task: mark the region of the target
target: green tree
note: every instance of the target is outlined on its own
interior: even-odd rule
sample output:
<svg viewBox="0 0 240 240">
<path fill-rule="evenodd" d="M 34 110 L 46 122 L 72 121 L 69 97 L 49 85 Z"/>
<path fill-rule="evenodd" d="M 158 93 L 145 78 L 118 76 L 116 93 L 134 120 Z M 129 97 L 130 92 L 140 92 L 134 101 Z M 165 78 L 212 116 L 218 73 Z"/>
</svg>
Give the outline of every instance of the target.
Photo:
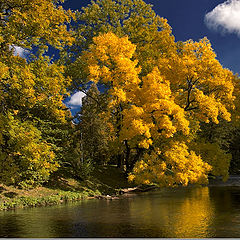
<svg viewBox="0 0 240 240">
<path fill-rule="evenodd" d="M 80 134 L 81 148 L 83 152 L 83 161 L 89 159 L 95 166 L 95 164 L 99 165 L 104 164 L 109 161 L 109 148 L 110 132 L 108 128 L 108 123 L 104 121 L 104 119 L 101 113 L 104 106 L 103 99 L 104 95 L 101 95 L 95 83 L 93 83 L 87 92 L 87 94 L 82 100 L 82 107 L 80 112 L 79 123 L 78 127 L 79 127 Z"/>
<path fill-rule="evenodd" d="M 31 121 L 27 121 L 23 122 L 15 118 L 10 114 L 4 118 L 5 125 L 3 131 L 3 140 L 0 146 L 0 181 L 6 184 L 14 184 L 26 188 L 26 187 L 39 185 L 48 180 L 50 173 L 56 170 L 59 165 L 55 160 L 55 155 L 52 150 L 52 146 L 42 139 L 40 131 L 35 127 Z"/>
<path fill-rule="evenodd" d="M 0 2 L 0 52 L 6 54 L 9 50 L 9 46 L 17 46 L 30 49 L 34 46 L 38 46 L 46 49 L 48 44 L 54 47 L 61 48 L 67 44 L 72 44 L 74 39 L 71 33 L 67 29 L 66 23 L 69 23 L 74 16 L 73 12 L 65 10 L 58 4 L 65 1 L 51 0 L 37 0 L 33 1 L 29 0 L 5 0 Z"/>
</svg>

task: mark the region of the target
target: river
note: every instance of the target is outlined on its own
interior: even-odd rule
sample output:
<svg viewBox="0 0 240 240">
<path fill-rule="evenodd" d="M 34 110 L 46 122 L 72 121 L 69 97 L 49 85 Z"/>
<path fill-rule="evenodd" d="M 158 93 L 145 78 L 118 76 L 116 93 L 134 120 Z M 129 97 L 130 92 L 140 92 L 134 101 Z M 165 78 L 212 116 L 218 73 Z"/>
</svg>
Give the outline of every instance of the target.
<svg viewBox="0 0 240 240">
<path fill-rule="evenodd" d="M 139 194 L 130 194 L 114 200 L 102 200 L 94 199 L 63 205 L 15 210 L 15 211 L 0 212 L 0 237 L 35 238 L 83 237 L 142 237 L 207 238 L 219 237 L 240 238 L 240 187 L 220 186 L 199 188 L 195 187 L 169 189 L 165 189 Z"/>
</svg>

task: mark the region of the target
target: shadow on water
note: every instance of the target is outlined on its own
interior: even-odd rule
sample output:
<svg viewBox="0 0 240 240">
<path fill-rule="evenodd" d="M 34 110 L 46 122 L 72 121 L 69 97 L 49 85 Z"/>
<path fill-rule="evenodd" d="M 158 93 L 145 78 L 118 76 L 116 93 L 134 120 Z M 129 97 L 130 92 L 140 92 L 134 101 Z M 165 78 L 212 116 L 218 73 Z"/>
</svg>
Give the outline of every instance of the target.
<svg viewBox="0 0 240 240">
<path fill-rule="evenodd" d="M 20 210 L 0 213 L 0 237 L 22 237 L 26 238 L 47 237 L 151 237 L 199 238 L 224 237 L 240 237 L 240 187 L 212 187 L 192 188 L 188 188 L 165 189 L 136 195 L 132 194 L 114 201 L 104 200 L 87 200 L 76 203 L 58 206 Z"/>
<path fill-rule="evenodd" d="M 210 191 L 210 197 L 215 209 L 215 216 L 213 223 L 212 228 L 217 229 L 216 234 L 215 232 L 215 237 L 219 237 L 238 238 L 240 237 L 240 187 L 211 187 L 209 193 Z"/>
</svg>

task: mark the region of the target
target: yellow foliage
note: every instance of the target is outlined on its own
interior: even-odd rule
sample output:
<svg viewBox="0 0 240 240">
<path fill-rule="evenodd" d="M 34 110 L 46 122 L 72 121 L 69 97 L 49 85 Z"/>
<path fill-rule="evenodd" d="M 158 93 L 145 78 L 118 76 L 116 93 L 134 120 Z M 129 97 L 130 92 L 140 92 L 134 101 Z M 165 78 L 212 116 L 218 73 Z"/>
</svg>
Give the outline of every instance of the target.
<svg viewBox="0 0 240 240">
<path fill-rule="evenodd" d="M 184 110 L 176 104 L 170 88 L 170 82 L 163 80 L 157 67 L 150 73 L 141 79 L 139 75 L 141 67 L 137 67 L 137 61 L 132 59 L 136 46 L 130 43 L 127 37 L 119 38 L 112 33 L 108 33 L 97 36 L 93 40 L 94 44 L 89 47 L 89 51 L 87 51 L 81 56 L 81 60 L 86 62 L 89 80 L 100 82 L 110 85 L 109 93 L 109 110 L 114 111 L 121 104 L 122 126 L 119 133 L 120 141 L 126 140 L 130 140 L 132 146 L 139 146 L 147 149 L 152 143 L 151 137 L 158 137 L 160 130 L 163 137 L 172 137 L 177 131 L 181 131 L 185 134 L 189 133 L 188 125 L 188 121 L 185 117 Z"/>
<path fill-rule="evenodd" d="M 0 101 L 1 105 L 0 116 L 0 177 L 1 181 L 22 185 L 23 188 L 29 185 L 40 184 L 48 180 L 50 173 L 57 170 L 59 165 L 55 160 L 55 154 L 51 145 L 42 139 L 39 124 L 37 125 L 35 121 L 46 120 L 46 119 L 60 123 L 66 123 L 66 118 L 70 115 L 63 103 L 64 96 L 67 92 L 67 88 L 71 82 L 69 78 L 64 76 L 64 67 L 59 64 L 52 62 L 49 57 L 43 55 L 49 46 L 60 49 L 67 45 L 71 45 L 74 40 L 72 32 L 67 30 L 67 25 L 75 15 L 70 10 L 66 11 L 60 6 L 58 1 L 52 0 L 7 0 L 0 3 L 0 41 L 1 45 L 0 58 Z M 14 47 L 20 47 L 24 49 L 32 49 L 34 46 L 37 51 L 37 56 L 32 55 L 27 60 L 18 55 L 14 56 Z"/>
<path fill-rule="evenodd" d="M 196 152 L 201 155 L 205 162 L 212 166 L 211 173 L 215 176 L 222 176 L 224 180 L 228 180 L 227 179 L 229 175 L 228 171 L 230 164 L 231 158 L 232 158 L 231 154 L 227 153 L 223 150 L 221 149 L 217 143 L 210 143 L 203 140 L 199 140 L 201 141 L 195 141 L 197 142 L 191 144 L 191 148 Z"/>
<path fill-rule="evenodd" d="M 47 181 L 51 172 L 56 171 L 59 165 L 55 160 L 55 155 L 52 149 L 51 145 L 41 139 L 41 132 L 28 121 L 24 122 L 19 121 L 9 114 L 7 119 L 5 119 L 6 124 L 4 130 L 8 131 L 8 135 L 9 141 L 7 142 L 8 148 L 4 152 L 0 152 L 0 159 L 1 157 L 0 166 L 1 164 L 0 177 L 1 181 L 19 185 L 23 187 L 37 185 Z"/>
<path fill-rule="evenodd" d="M 93 43 L 78 60 L 84 62 L 89 80 L 106 84 L 108 91 L 108 114 L 117 116 L 113 122 L 116 134 L 115 143 L 119 152 L 122 142 L 127 141 L 131 148 L 141 148 L 149 151 L 141 160 L 136 163 L 132 174 L 129 175 L 129 180 L 139 183 L 149 183 L 156 182 L 164 186 L 188 185 L 190 183 L 206 184 L 208 181 L 207 176 L 210 170 L 212 174 L 227 176 L 229 157 L 212 161 L 195 147 L 195 151 L 188 150 L 188 146 L 195 138 L 201 122 L 207 123 L 211 121 L 218 124 L 220 118 L 230 121 L 235 97 L 233 95 L 234 85 L 232 72 L 222 67 L 218 61 L 209 41 L 205 38 L 196 43 L 191 40 L 181 44 L 173 44 L 169 55 L 163 55 L 156 60 L 152 61 L 152 70 L 146 74 L 142 74 L 141 69 L 136 58 L 135 50 L 140 58 L 139 49 L 125 37 L 120 38 L 112 33 L 106 33 L 93 38 Z M 143 64 L 143 59 L 139 62 Z"/>
<path fill-rule="evenodd" d="M 1 41 L 8 45 L 13 46 L 11 45 L 19 46 L 25 48 L 30 48 L 34 45 L 44 45 L 49 44 L 55 47 L 60 48 L 65 44 L 71 45 L 73 43 L 74 39 L 71 32 L 67 31 L 66 23 L 68 23 L 76 16 L 70 11 L 65 11 L 61 6 L 57 6 L 56 1 L 50 0 L 7 0 L 1 4 L 1 19 L 5 20 L 1 26 L 0 31 L 2 39 Z"/>
<path fill-rule="evenodd" d="M 207 38 L 204 38 L 198 42 L 190 40 L 178 45 L 178 51 L 169 58 L 165 59 L 160 59 L 158 66 L 160 71 L 164 78 L 170 81 L 171 87 L 177 102 L 186 111 L 191 112 L 191 114 L 196 119 L 206 122 L 212 121 L 218 123 L 220 117 L 230 122 L 230 112 L 234 107 L 233 103 L 235 98 L 233 95 L 234 85 L 234 77 L 232 72 L 228 69 L 224 69 L 216 58 L 216 55 L 213 50 L 210 43 Z"/>
<path fill-rule="evenodd" d="M 65 121 L 66 111 L 63 111 L 64 106 L 62 102 L 64 94 L 67 94 L 66 87 L 70 84 L 70 80 L 63 75 L 64 71 L 63 67 L 51 63 L 47 57 L 41 57 L 29 63 L 24 59 L 18 56 L 13 56 L 13 55 L 3 59 L 4 63 L 0 61 L 0 70 L 2 70 L 0 77 L 0 92 L 3 103 L 7 102 L 8 106 L 6 106 L 8 110 L 12 110 L 15 114 L 17 109 L 21 109 L 25 111 L 33 108 L 37 105 L 41 105 L 43 107 L 53 116 L 57 119 Z"/>
<path fill-rule="evenodd" d="M 179 184 L 185 186 L 190 183 L 207 184 L 208 180 L 207 176 L 211 169 L 210 165 L 202 161 L 201 157 L 196 155 L 193 151 L 188 152 L 188 147 L 184 143 L 172 141 L 168 147 L 166 146 L 163 154 L 158 155 L 158 153 L 154 152 L 150 154 L 145 154 L 144 159 L 136 163 L 132 174 L 129 175 L 129 180 L 144 184 L 146 180 L 160 184 L 162 186 L 167 186 L 171 187 L 179 185 Z"/>
</svg>

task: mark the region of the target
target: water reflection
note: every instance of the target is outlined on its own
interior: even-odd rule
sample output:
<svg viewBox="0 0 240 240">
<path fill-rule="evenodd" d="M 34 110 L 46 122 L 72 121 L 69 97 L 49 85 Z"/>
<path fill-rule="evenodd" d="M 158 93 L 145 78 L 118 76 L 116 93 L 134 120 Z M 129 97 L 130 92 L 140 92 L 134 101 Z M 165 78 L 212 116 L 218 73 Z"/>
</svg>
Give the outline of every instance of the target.
<svg viewBox="0 0 240 240">
<path fill-rule="evenodd" d="M 72 204 L 52 207 L 28 209 L 0 213 L 0 237 L 22 237 L 26 238 L 69 237 L 166 237 L 185 238 L 228 237 L 240 237 L 240 188 L 222 187 L 205 187 L 201 188 L 187 188 L 165 189 L 155 192 L 137 195 L 131 195 L 118 200 L 111 201 L 99 200 L 90 200 Z"/>
<path fill-rule="evenodd" d="M 207 186 L 203 188 L 195 188 L 190 192 L 190 196 L 184 199 L 177 210 L 178 213 L 173 218 L 172 230 L 174 233 L 174 237 L 180 236 L 182 238 L 191 236 L 192 237 L 198 237 L 203 238 L 215 236 L 211 229 L 212 222 L 214 218 L 214 207 L 210 199 L 209 194 L 209 190 Z"/>
<path fill-rule="evenodd" d="M 141 218 L 141 223 L 145 226 L 150 226 L 163 237 L 209 237 L 210 233 L 209 227 L 212 223 L 214 215 L 214 209 L 209 196 L 209 189 L 206 187 L 202 188 L 180 189 L 171 190 L 174 192 L 163 192 L 156 196 L 153 195 L 144 200 L 144 206 L 141 198 L 141 200 L 132 201 L 130 212 L 134 222 L 138 219 Z"/>
</svg>

